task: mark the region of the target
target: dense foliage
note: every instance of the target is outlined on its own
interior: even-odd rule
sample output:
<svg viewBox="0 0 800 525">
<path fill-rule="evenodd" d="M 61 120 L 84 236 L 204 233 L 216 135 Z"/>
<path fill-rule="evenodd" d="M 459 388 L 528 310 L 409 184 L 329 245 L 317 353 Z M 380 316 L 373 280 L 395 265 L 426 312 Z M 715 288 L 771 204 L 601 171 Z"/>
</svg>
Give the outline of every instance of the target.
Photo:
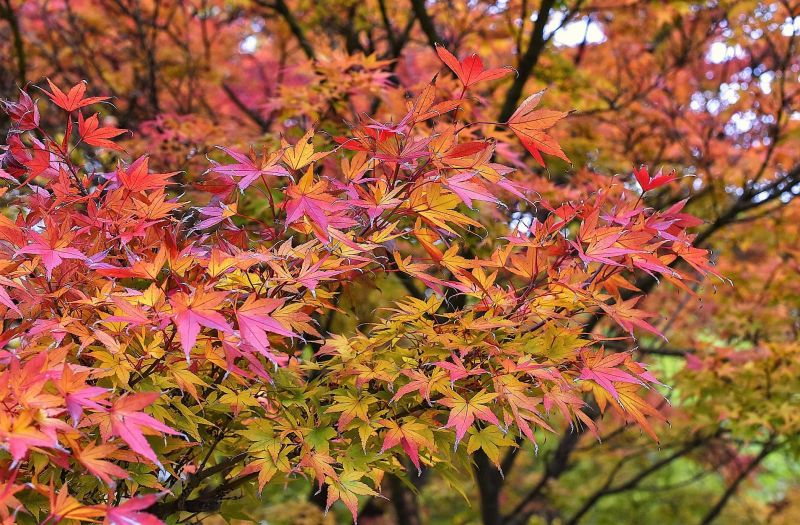
<svg viewBox="0 0 800 525">
<path fill-rule="evenodd" d="M 532 522 L 711 522 L 723 515 L 758 522 L 792 522 L 796 431 L 797 237 L 795 197 L 800 191 L 797 145 L 800 6 L 792 2 L 515 1 L 498 3 L 299 1 L 1 1 L 0 24 L 6 139 L 0 150 L 0 312 L 3 318 L 0 376 L 0 517 L 7 523 L 103 522 L 114 524 L 196 522 L 209 517 L 291 523 L 323 519 L 313 505 L 361 521 L 521 524 Z"/>
</svg>

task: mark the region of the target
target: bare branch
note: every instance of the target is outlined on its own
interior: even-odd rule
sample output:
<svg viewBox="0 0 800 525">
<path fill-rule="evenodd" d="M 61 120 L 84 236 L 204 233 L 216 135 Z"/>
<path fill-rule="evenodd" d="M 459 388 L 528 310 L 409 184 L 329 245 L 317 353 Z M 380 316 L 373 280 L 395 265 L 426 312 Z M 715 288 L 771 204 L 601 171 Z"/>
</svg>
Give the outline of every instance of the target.
<svg viewBox="0 0 800 525">
<path fill-rule="evenodd" d="M 313 60 L 316 58 L 314 50 L 310 42 L 307 38 L 304 31 L 284 0 L 275 0 L 274 5 L 264 0 L 256 0 L 257 4 L 263 7 L 271 9 L 275 11 L 282 17 L 289 27 L 291 32 L 295 37 L 307 58 Z"/>
<path fill-rule="evenodd" d="M 701 521 L 701 525 L 709 525 L 717 519 L 724 508 L 737 491 L 741 483 L 773 452 L 779 447 L 775 442 L 775 436 L 772 436 L 763 446 L 758 455 L 750 462 L 746 468 L 742 470 L 724 492 L 720 498 L 716 503 L 708 512 Z"/>
<path fill-rule="evenodd" d="M 556 0 L 542 0 L 537 19 L 532 30 L 528 46 L 518 65 L 518 74 L 508 91 L 500 114 L 499 121 L 504 122 L 512 115 L 521 96 L 525 85 L 538 61 L 546 43 L 544 31 Z"/>
<path fill-rule="evenodd" d="M 26 55 L 20 28 L 18 20 L 9 0 L 4 0 L 5 7 L 0 6 L 0 18 L 4 19 L 8 22 L 12 32 L 14 51 L 17 61 L 17 80 L 20 87 L 24 87 L 26 83 Z"/>
<path fill-rule="evenodd" d="M 440 38 L 436 30 L 433 20 L 427 11 L 425 4 L 425 0 L 411 0 L 412 7 L 415 15 L 418 20 L 423 31 L 426 35 L 430 46 L 435 48 L 436 43 L 442 43 Z"/>
<path fill-rule="evenodd" d="M 618 485 L 612 486 L 613 480 L 615 473 L 609 476 L 605 484 L 593 493 L 583 504 L 573 517 L 566 522 L 567 525 L 577 525 L 586 513 L 604 497 L 633 489 L 642 481 L 649 476 L 690 452 L 702 444 L 708 441 L 709 437 L 697 437 L 686 444 L 668 456 L 657 461 L 624 482 Z"/>
<path fill-rule="evenodd" d="M 262 131 L 267 132 L 270 127 L 270 122 L 262 117 L 256 110 L 247 106 L 235 92 L 227 83 L 223 82 L 222 85 L 223 90 L 236 107 L 240 109 L 248 118 L 258 125 Z"/>
</svg>

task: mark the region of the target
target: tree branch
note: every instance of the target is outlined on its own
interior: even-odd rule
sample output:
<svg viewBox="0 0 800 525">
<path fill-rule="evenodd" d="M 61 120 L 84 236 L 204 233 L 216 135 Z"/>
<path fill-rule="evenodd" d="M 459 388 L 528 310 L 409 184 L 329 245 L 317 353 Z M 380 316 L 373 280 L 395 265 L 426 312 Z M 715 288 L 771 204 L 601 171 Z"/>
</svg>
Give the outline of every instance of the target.
<svg viewBox="0 0 800 525">
<path fill-rule="evenodd" d="M 0 10 L 0 16 L 8 22 L 12 32 L 13 44 L 17 61 L 17 79 L 21 89 L 26 83 L 26 57 L 24 45 L 18 20 L 9 0 L 4 0 L 5 7 Z"/>
<path fill-rule="evenodd" d="M 307 58 L 311 60 L 315 60 L 315 52 L 310 42 L 307 38 L 302 28 L 284 0 L 275 0 L 274 4 L 271 4 L 265 0 L 256 0 L 257 4 L 263 7 L 271 9 L 277 12 L 282 17 L 289 27 L 293 35 L 294 35 Z"/>
<path fill-rule="evenodd" d="M 766 457 L 778 448 L 775 442 L 775 436 L 772 436 L 763 446 L 759 454 L 739 474 L 727 488 L 715 505 L 711 508 L 702 520 L 700 525 L 709 525 L 716 520 L 733 495 L 737 492 L 738 488 L 743 481 L 754 471 L 757 466 L 761 464 Z"/>
<path fill-rule="evenodd" d="M 500 521 L 505 525 L 524 525 L 529 521 L 530 517 L 537 513 L 538 509 L 536 503 L 546 488 L 550 481 L 556 479 L 569 469 L 569 457 L 588 427 L 580 426 L 567 430 L 561 439 L 553 455 L 548 461 L 541 479 L 514 509 Z M 599 414 L 599 409 L 592 403 L 592 414 Z"/>
<path fill-rule="evenodd" d="M 252 478 L 252 474 L 221 484 L 210 492 L 202 495 L 198 498 L 190 499 L 191 493 L 199 486 L 202 481 L 220 473 L 224 473 L 233 468 L 247 457 L 247 453 L 243 452 L 235 455 L 209 468 L 203 469 L 190 476 L 180 494 L 176 499 L 168 502 L 158 502 L 146 510 L 160 518 L 165 518 L 176 513 L 186 511 L 202 511 L 218 509 L 222 498 L 226 493 Z M 213 507 L 214 500 L 217 506 Z M 254 475 L 259 474 L 255 471 Z"/>
<path fill-rule="evenodd" d="M 501 473 L 492 463 L 482 450 L 478 450 L 473 455 L 476 480 L 479 489 L 480 507 L 483 525 L 497 525 L 501 524 L 500 502 L 499 496 L 503 485 L 503 478 Z"/>
<path fill-rule="evenodd" d="M 642 481 L 649 476 L 672 463 L 674 461 L 690 452 L 710 439 L 706 437 L 697 437 L 670 455 L 656 462 L 621 484 L 611 487 L 614 475 L 609 476 L 604 485 L 593 493 L 584 503 L 572 518 L 567 521 L 565 525 L 577 525 L 586 513 L 604 497 L 633 489 Z"/>
<path fill-rule="evenodd" d="M 524 87 L 537 63 L 546 43 L 544 30 L 556 0 L 542 0 L 537 19 L 534 24 L 528 46 L 518 65 L 517 76 L 508 91 L 501 111 L 499 120 L 504 123 L 511 117 L 522 94 Z"/>
<path fill-rule="evenodd" d="M 434 48 L 437 43 L 443 43 L 440 38 L 436 30 L 434 23 L 425 6 L 425 0 L 411 0 L 412 7 L 415 15 L 418 20 L 423 31 L 426 35 L 430 46 Z"/>
<path fill-rule="evenodd" d="M 399 51 L 397 39 L 395 38 L 394 31 L 388 13 L 385 2 L 385 0 L 379 0 L 379 7 L 383 24 L 387 33 L 387 37 L 390 47 L 392 56 L 396 57 L 399 56 Z"/>
<path fill-rule="evenodd" d="M 394 508 L 398 522 L 407 525 L 422 525 L 416 493 L 410 489 L 396 476 L 389 476 L 389 483 L 391 494 L 391 503 Z"/>
<path fill-rule="evenodd" d="M 260 129 L 265 132 L 269 131 L 270 126 L 270 122 L 262 117 L 255 109 L 248 107 L 226 82 L 222 82 L 222 89 L 233 103 L 239 109 L 250 119 L 259 126 Z"/>
</svg>

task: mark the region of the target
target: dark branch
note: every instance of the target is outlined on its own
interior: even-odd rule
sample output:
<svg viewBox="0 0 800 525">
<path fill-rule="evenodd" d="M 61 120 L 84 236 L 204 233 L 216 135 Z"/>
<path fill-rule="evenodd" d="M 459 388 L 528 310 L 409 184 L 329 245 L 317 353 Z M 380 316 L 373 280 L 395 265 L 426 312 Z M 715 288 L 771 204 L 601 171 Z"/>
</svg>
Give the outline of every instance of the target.
<svg viewBox="0 0 800 525">
<path fill-rule="evenodd" d="M 311 60 L 316 59 L 314 50 L 310 42 L 307 38 L 304 31 L 288 6 L 284 0 L 275 0 L 275 4 L 271 4 L 265 0 L 256 0 L 256 3 L 261 6 L 272 9 L 278 13 L 284 20 L 297 40 L 305 55 Z"/>
<path fill-rule="evenodd" d="M 501 523 L 500 503 L 500 494 L 503 484 L 503 478 L 500 471 L 494 466 L 490 460 L 482 450 L 478 450 L 473 456 L 476 479 L 479 490 L 482 520 L 484 525 L 498 525 Z"/>
<path fill-rule="evenodd" d="M 727 488 L 716 504 L 712 507 L 702 520 L 700 525 L 709 525 L 716 520 L 724 508 L 737 491 L 740 485 L 764 460 L 770 454 L 778 448 L 776 444 L 774 436 L 764 444 L 759 454 L 739 474 Z"/>
<path fill-rule="evenodd" d="M 686 444 L 668 456 L 652 464 L 648 467 L 619 485 L 612 486 L 614 475 L 609 476 L 605 484 L 593 493 L 584 503 L 572 518 L 565 523 L 568 525 L 577 525 L 586 513 L 604 497 L 633 489 L 642 481 L 649 476 L 690 452 L 710 439 L 705 437 L 697 437 Z"/>
<path fill-rule="evenodd" d="M 542 0 L 537 19 L 533 27 L 527 48 L 518 65 L 518 74 L 508 91 L 501 111 L 499 120 L 504 123 L 511 117 L 522 94 L 525 85 L 532 73 L 546 44 L 544 30 L 556 0 Z"/>
<path fill-rule="evenodd" d="M 434 47 L 438 43 L 443 43 L 440 38 L 436 30 L 433 20 L 427 11 L 425 4 L 425 0 L 411 0 L 412 7 L 415 15 L 418 20 L 423 31 L 427 36 L 430 46 Z"/>
<path fill-rule="evenodd" d="M 24 88 L 26 81 L 26 56 L 22 37 L 18 20 L 9 0 L 4 0 L 5 7 L 0 7 L 0 16 L 8 22 L 12 32 L 14 51 L 17 61 L 17 80 L 20 88 Z"/>
<path fill-rule="evenodd" d="M 250 119 L 259 126 L 262 131 L 267 132 L 270 127 L 270 122 L 262 117 L 256 110 L 246 105 L 230 86 L 226 83 L 222 82 L 222 87 L 225 93 L 238 109 L 239 109 Z"/>
<path fill-rule="evenodd" d="M 584 425 L 567 430 L 561 439 L 555 452 L 547 462 L 544 473 L 539 481 L 519 504 L 500 522 L 506 525 L 523 525 L 528 523 L 530 517 L 539 511 L 538 501 L 550 482 L 560 477 L 569 467 L 569 458 L 581 438 L 587 429 Z M 593 403 L 591 413 L 596 415 L 600 412 Z"/>
</svg>

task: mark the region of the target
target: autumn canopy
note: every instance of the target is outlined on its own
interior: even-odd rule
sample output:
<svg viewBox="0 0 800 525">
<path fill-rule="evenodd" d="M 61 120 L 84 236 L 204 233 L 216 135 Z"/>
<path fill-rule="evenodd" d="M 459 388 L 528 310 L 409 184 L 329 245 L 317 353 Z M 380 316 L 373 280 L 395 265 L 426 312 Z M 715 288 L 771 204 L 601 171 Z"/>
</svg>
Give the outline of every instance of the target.
<svg viewBox="0 0 800 525">
<path fill-rule="evenodd" d="M 799 192 L 800 3 L 595 1 L 425 2 L 142 0 L 60 2 L 0 0 L 0 202 L 0 518 L 3 524 L 320 523 L 621 523 L 708 523 L 756 515 L 754 523 L 791 523 L 794 511 L 796 433 L 798 253 L 795 197 Z"/>
</svg>

